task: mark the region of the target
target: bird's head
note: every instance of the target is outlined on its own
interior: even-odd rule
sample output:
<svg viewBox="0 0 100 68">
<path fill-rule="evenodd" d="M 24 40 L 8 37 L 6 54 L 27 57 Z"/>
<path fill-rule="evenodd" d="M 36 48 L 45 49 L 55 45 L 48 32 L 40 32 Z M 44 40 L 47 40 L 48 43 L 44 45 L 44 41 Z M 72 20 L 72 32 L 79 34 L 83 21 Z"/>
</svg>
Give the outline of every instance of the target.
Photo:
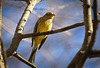
<svg viewBox="0 0 100 68">
<path fill-rule="evenodd" d="M 55 15 L 55 14 L 52 13 L 52 12 L 48 12 L 43 16 L 49 18 L 49 19 L 53 19 Z"/>
</svg>

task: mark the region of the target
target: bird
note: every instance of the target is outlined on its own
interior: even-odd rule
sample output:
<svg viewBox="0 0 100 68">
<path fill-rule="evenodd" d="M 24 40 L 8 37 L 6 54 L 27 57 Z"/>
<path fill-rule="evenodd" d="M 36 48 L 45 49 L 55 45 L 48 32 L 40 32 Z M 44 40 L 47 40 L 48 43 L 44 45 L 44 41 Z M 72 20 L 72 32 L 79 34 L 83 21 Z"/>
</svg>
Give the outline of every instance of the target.
<svg viewBox="0 0 100 68">
<path fill-rule="evenodd" d="M 47 12 L 46 14 L 38 19 L 35 25 L 33 33 L 39 32 L 43 32 L 50 31 L 52 28 L 52 22 L 55 15 L 56 14 L 54 14 L 51 12 Z M 28 61 L 34 64 L 36 52 L 37 52 L 37 48 L 39 50 L 43 45 L 46 40 L 48 36 L 49 35 L 41 35 L 43 36 L 32 37 L 32 42 L 31 46 L 33 46 L 33 48 L 30 56 Z M 33 42 L 34 42 L 34 43 L 33 44 Z"/>
</svg>

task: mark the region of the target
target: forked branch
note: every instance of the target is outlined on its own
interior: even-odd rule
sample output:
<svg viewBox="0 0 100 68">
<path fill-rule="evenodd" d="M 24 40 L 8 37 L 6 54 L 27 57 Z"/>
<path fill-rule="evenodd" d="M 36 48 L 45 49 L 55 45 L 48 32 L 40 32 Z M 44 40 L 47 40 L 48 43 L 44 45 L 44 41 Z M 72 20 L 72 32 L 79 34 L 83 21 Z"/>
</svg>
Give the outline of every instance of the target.
<svg viewBox="0 0 100 68">
<path fill-rule="evenodd" d="M 41 1 L 42 0 L 31 0 L 31 1 L 27 6 L 18 24 L 13 38 L 12 41 L 12 42 L 9 48 L 6 52 L 7 54 L 7 58 L 13 55 L 13 54 L 17 49 L 21 40 L 19 37 L 22 33 L 23 34 L 24 27 L 29 17 L 32 12 L 33 9 L 37 3 Z"/>
</svg>

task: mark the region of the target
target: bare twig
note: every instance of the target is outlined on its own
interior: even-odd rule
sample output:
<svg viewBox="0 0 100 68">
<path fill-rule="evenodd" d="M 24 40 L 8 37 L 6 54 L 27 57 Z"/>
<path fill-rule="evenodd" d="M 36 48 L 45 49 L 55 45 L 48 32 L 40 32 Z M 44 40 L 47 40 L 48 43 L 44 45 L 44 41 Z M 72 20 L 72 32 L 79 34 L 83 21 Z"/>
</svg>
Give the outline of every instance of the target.
<svg viewBox="0 0 100 68">
<path fill-rule="evenodd" d="M 53 34 L 62 32 L 68 30 L 78 27 L 85 25 L 84 24 L 84 22 L 79 22 L 81 23 L 77 23 L 63 28 L 58 29 L 45 32 L 43 32 L 33 33 L 20 35 L 20 37 L 21 39 L 26 38 L 38 36 L 45 35 Z M 98 21 L 99 24 L 100 20 L 100 18 Z M 94 20 L 93 19 L 93 21 L 94 21 Z"/>
<path fill-rule="evenodd" d="M 82 22 L 78 23 L 77 23 L 73 25 L 65 27 L 60 29 L 48 31 L 47 32 L 43 32 L 33 33 L 20 35 L 20 37 L 21 39 L 26 38 L 37 36 L 45 35 L 57 33 L 61 32 L 74 28 L 81 26 L 83 26 L 85 24 Z"/>
<path fill-rule="evenodd" d="M 89 56 L 89 58 L 93 58 L 100 57 L 100 50 L 95 50 L 91 51 L 91 52 Z"/>
<path fill-rule="evenodd" d="M 9 48 L 6 52 L 7 54 L 7 58 L 11 56 L 12 56 L 12 55 L 17 49 L 21 40 L 19 37 L 19 35 L 23 33 L 24 27 L 33 9 L 37 3 L 41 1 L 42 0 L 32 0 L 30 4 L 29 3 L 25 10 L 19 22 L 14 35 L 12 42 Z"/>
<path fill-rule="evenodd" d="M 15 52 L 13 54 L 14 58 L 15 57 L 26 64 L 32 67 L 33 68 L 37 68 L 37 67 L 28 61 L 23 58 Z"/>
<path fill-rule="evenodd" d="M 72 33 L 68 31 L 67 31 L 63 32 L 63 33 L 71 37 L 72 35 Z M 54 29 L 57 29 L 62 27 L 55 25 L 57 24 L 52 23 L 54 24 L 52 25 Z"/>
<path fill-rule="evenodd" d="M 4 29 L 12 35 L 14 35 L 14 32 L 13 32 L 6 26 L 2 23 L 2 28 Z M 80 24 L 84 24 L 84 22 L 81 22 L 76 24 L 78 24 L 81 25 L 76 27 L 78 27 L 83 26 Z M 31 41 L 27 38 L 28 39 L 21 39 L 28 42 L 29 42 Z M 100 23 L 100 19 L 99 18 L 98 23 Z M 65 28 L 66 28 L 66 27 L 65 26 Z"/>
<path fill-rule="evenodd" d="M 2 23 L 2 28 L 9 32 L 12 36 L 13 35 L 15 34 L 7 27 Z M 79 22 L 81 23 L 77 23 L 73 25 L 70 26 L 78 25 L 77 24 L 80 26 L 76 26 L 79 27 L 84 25 L 84 22 Z M 100 19 L 99 18 L 98 23 L 100 23 Z M 23 39 L 24 40 L 28 41 L 29 43 L 29 40 Z M 66 28 L 65 26 L 64 28 Z M 94 20 L 93 19 L 93 21 L 94 21 Z M 75 28 L 76 28 L 77 27 L 75 27 Z M 61 27 L 61 29 L 62 29 L 62 28 Z M 58 30 L 58 29 L 57 28 L 57 30 Z M 63 32 L 63 31 L 62 30 L 62 32 Z M 28 37 L 27 36 L 27 38 L 28 38 Z"/>
</svg>

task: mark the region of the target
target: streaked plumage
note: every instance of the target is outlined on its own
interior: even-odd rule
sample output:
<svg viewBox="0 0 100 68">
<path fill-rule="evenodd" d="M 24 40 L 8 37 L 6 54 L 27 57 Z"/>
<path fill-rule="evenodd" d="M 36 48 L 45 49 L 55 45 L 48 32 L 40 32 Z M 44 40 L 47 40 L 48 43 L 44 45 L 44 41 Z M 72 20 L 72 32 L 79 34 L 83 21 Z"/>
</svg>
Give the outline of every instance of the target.
<svg viewBox="0 0 100 68">
<path fill-rule="evenodd" d="M 37 32 L 45 32 L 51 30 L 52 26 L 52 21 L 54 17 L 54 14 L 50 12 L 47 12 L 44 16 L 39 18 L 36 24 L 34 29 L 34 33 Z M 37 51 L 37 47 L 39 50 L 47 38 L 47 35 L 42 35 L 44 36 L 38 36 L 34 38 L 32 38 L 32 46 L 34 41 L 34 44 L 32 52 L 30 57 L 29 60 L 31 63 L 34 63 L 36 51 Z M 33 41 L 33 39 L 34 39 L 34 40 Z M 40 45 L 40 46 L 39 47 L 39 45 Z"/>
</svg>

